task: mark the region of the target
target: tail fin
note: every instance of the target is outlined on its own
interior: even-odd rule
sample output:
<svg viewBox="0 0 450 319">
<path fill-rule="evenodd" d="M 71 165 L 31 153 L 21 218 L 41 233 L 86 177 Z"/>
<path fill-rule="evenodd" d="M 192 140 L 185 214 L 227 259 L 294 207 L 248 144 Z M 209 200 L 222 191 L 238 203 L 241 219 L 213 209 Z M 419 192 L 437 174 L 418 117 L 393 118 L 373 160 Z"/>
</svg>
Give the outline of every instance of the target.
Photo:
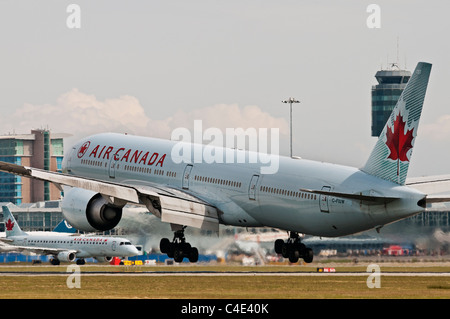
<svg viewBox="0 0 450 319">
<path fill-rule="evenodd" d="M 54 229 L 53 232 L 68 233 L 76 233 L 77 231 L 76 229 L 69 224 L 67 222 L 64 218 Z"/>
<path fill-rule="evenodd" d="M 2 207 L 3 211 L 3 215 L 5 224 L 6 232 L 6 237 L 15 236 L 27 235 L 26 233 L 21 230 L 14 217 L 11 212 L 7 206 Z"/>
<path fill-rule="evenodd" d="M 405 184 L 408 169 L 411 158 L 414 141 L 417 135 L 418 126 L 432 65 L 428 63 L 419 62 L 416 67 L 413 74 L 401 95 L 388 120 L 366 164 L 362 169 L 364 172 L 401 185 Z"/>
</svg>

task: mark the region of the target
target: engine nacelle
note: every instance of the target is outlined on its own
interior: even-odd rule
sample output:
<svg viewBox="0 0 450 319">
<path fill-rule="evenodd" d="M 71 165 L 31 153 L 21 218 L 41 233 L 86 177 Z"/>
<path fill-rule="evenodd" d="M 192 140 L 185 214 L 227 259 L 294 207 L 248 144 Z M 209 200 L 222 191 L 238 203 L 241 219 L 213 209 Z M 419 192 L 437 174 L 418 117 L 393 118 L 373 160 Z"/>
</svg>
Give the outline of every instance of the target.
<svg viewBox="0 0 450 319">
<path fill-rule="evenodd" d="M 100 257 L 95 257 L 95 259 L 96 259 L 100 262 L 111 262 L 111 261 L 113 257 L 107 256 L 102 256 Z"/>
<path fill-rule="evenodd" d="M 79 230 L 88 232 L 97 231 L 105 231 L 113 228 L 120 222 L 122 215 L 122 208 L 111 204 L 98 193 L 80 188 L 73 188 L 65 192 L 64 197 L 61 205 L 63 216 L 72 226 Z"/>
<path fill-rule="evenodd" d="M 59 254 L 58 252 L 57 258 L 59 261 L 70 262 L 74 261 L 76 256 L 75 255 L 73 252 L 60 252 Z"/>
</svg>

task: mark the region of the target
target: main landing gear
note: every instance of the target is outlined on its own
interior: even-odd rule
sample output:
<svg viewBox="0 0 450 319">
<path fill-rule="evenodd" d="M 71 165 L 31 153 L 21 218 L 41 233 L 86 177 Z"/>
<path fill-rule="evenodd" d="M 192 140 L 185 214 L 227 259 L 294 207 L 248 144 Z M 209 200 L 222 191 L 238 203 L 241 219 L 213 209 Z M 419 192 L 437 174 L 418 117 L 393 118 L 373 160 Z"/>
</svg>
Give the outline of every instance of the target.
<svg viewBox="0 0 450 319">
<path fill-rule="evenodd" d="M 307 263 L 311 263 L 313 259 L 313 253 L 312 249 L 307 247 L 302 243 L 298 233 L 294 232 L 290 232 L 290 237 L 285 241 L 281 239 L 277 239 L 275 242 L 275 253 L 280 254 L 285 258 L 289 258 L 290 263 L 296 263 L 301 258 Z"/>
<path fill-rule="evenodd" d="M 194 263 L 198 261 L 198 249 L 195 247 L 191 247 L 191 245 L 185 241 L 184 232 L 185 226 L 183 229 L 179 230 L 174 233 L 174 237 L 171 243 L 168 238 L 161 239 L 160 244 L 160 251 L 167 254 L 169 258 L 174 258 L 175 262 L 182 262 L 183 258 L 188 258 L 190 262 Z"/>
<path fill-rule="evenodd" d="M 50 261 L 51 264 L 54 265 L 60 265 L 60 260 L 56 258 L 51 258 Z"/>
</svg>

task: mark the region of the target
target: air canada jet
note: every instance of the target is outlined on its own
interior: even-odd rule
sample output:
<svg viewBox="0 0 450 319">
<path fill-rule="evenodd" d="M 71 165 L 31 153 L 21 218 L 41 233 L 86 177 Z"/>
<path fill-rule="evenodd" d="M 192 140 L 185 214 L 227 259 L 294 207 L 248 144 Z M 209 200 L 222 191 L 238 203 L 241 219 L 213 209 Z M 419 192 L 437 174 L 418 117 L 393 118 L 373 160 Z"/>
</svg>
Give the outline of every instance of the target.
<svg viewBox="0 0 450 319">
<path fill-rule="evenodd" d="M 68 221 L 63 220 L 53 229 L 53 233 L 56 235 L 59 234 L 63 235 L 69 233 L 73 234 L 77 232 L 78 231 L 66 222 Z M 29 233 L 27 234 L 31 234 L 35 235 L 40 234 L 44 234 L 42 233 L 48 234 L 48 232 L 38 231 L 27 232 Z M 1 232 L 0 234 L 0 238 L 4 238 L 6 237 L 6 233 L 5 232 Z"/>
<path fill-rule="evenodd" d="M 117 237 L 93 236 L 81 236 L 69 235 L 64 233 L 54 232 L 27 233 L 21 230 L 10 210 L 7 206 L 3 206 L 3 213 L 6 230 L 6 238 L 0 238 L 1 241 L 9 245 L 9 247 L 4 247 L 5 250 L 48 255 L 54 256 L 50 261 L 53 265 L 59 265 L 60 261 L 71 262 L 77 258 L 76 262 L 81 265 L 85 263 L 84 258 L 93 257 L 100 261 L 110 261 L 113 256 L 129 257 L 138 255 L 140 253 L 135 246 L 131 244 L 129 240 Z"/>
<path fill-rule="evenodd" d="M 444 190 L 450 190 L 450 177 L 442 177 L 419 179 L 407 184 L 406 180 L 432 64 L 419 62 L 365 164 L 361 169 L 289 157 L 278 157 L 278 170 L 272 174 L 264 173 L 262 169 L 266 162 L 251 162 L 252 152 L 143 137 L 110 133 L 89 136 L 76 143 L 64 158 L 64 173 L 51 172 L 35 168 L 0 162 L 0 170 L 53 183 L 62 189 L 63 184 L 72 188 L 65 192 L 62 206 L 64 218 L 72 225 L 82 231 L 107 230 L 116 226 L 121 219 L 123 206 L 129 203 L 143 205 L 163 222 L 170 223 L 174 234 L 173 240 L 162 238 L 160 244 L 160 250 L 179 261 L 186 257 L 193 263 L 198 260 L 198 250 L 187 242 L 183 232 L 188 226 L 217 232 L 220 224 L 247 227 L 272 227 L 290 232 L 288 240 L 277 239 L 274 244 L 275 251 L 294 263 L 301 258 L 306 262 L 313 261 L 313 252 L 301 242 L 302 234 L 330 237 L 344 236 L 372 229 L 379 229 L 385 225 L 424 211 L 428 203 L 450 201 L 450 197 L 433 195 Z M 244 158 L 244 161 L 218 162 L 196 161 L 194 155 L 199 151 L 225 155 L 229 158 Z M 175 149 L 179 149 L 192 149 L 191 157 L 182 161 Z"/>
</svg>

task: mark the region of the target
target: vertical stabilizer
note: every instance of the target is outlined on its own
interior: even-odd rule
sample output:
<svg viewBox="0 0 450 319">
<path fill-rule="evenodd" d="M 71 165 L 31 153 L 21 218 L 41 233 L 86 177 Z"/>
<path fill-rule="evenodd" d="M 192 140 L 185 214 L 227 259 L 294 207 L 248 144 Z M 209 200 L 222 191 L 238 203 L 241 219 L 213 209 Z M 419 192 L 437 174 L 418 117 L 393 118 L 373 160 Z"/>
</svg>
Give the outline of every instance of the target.
<svg viewBox="0 0 450 319">
<path fill-rule="evenodd" d="M 72 234 L 77 232 L 77 230 L 73 227 L 64 219 L 54 228 L 53 232 L 66 233 L 72 233 Z"/>
<path fill-rule="evenodd" d="M 418 126 L 432 65 L 428 63 L 419 62 L 416 67 L 407 85 L 398 100 L 366 164 L 361 170 L 371 175 L 403 185 L 406 179 L 415 139 L 417 135 Z"/>
<path fill-rule="evenodd" d="M 2 208 L 3 210 L 3 214 L 6 232 L 6 237 L 15 236 L 20 236 L 27 235 L 26 233 L 22 231 L 11 212 L 7 206 L 3 206 Z"/>
</svg>

